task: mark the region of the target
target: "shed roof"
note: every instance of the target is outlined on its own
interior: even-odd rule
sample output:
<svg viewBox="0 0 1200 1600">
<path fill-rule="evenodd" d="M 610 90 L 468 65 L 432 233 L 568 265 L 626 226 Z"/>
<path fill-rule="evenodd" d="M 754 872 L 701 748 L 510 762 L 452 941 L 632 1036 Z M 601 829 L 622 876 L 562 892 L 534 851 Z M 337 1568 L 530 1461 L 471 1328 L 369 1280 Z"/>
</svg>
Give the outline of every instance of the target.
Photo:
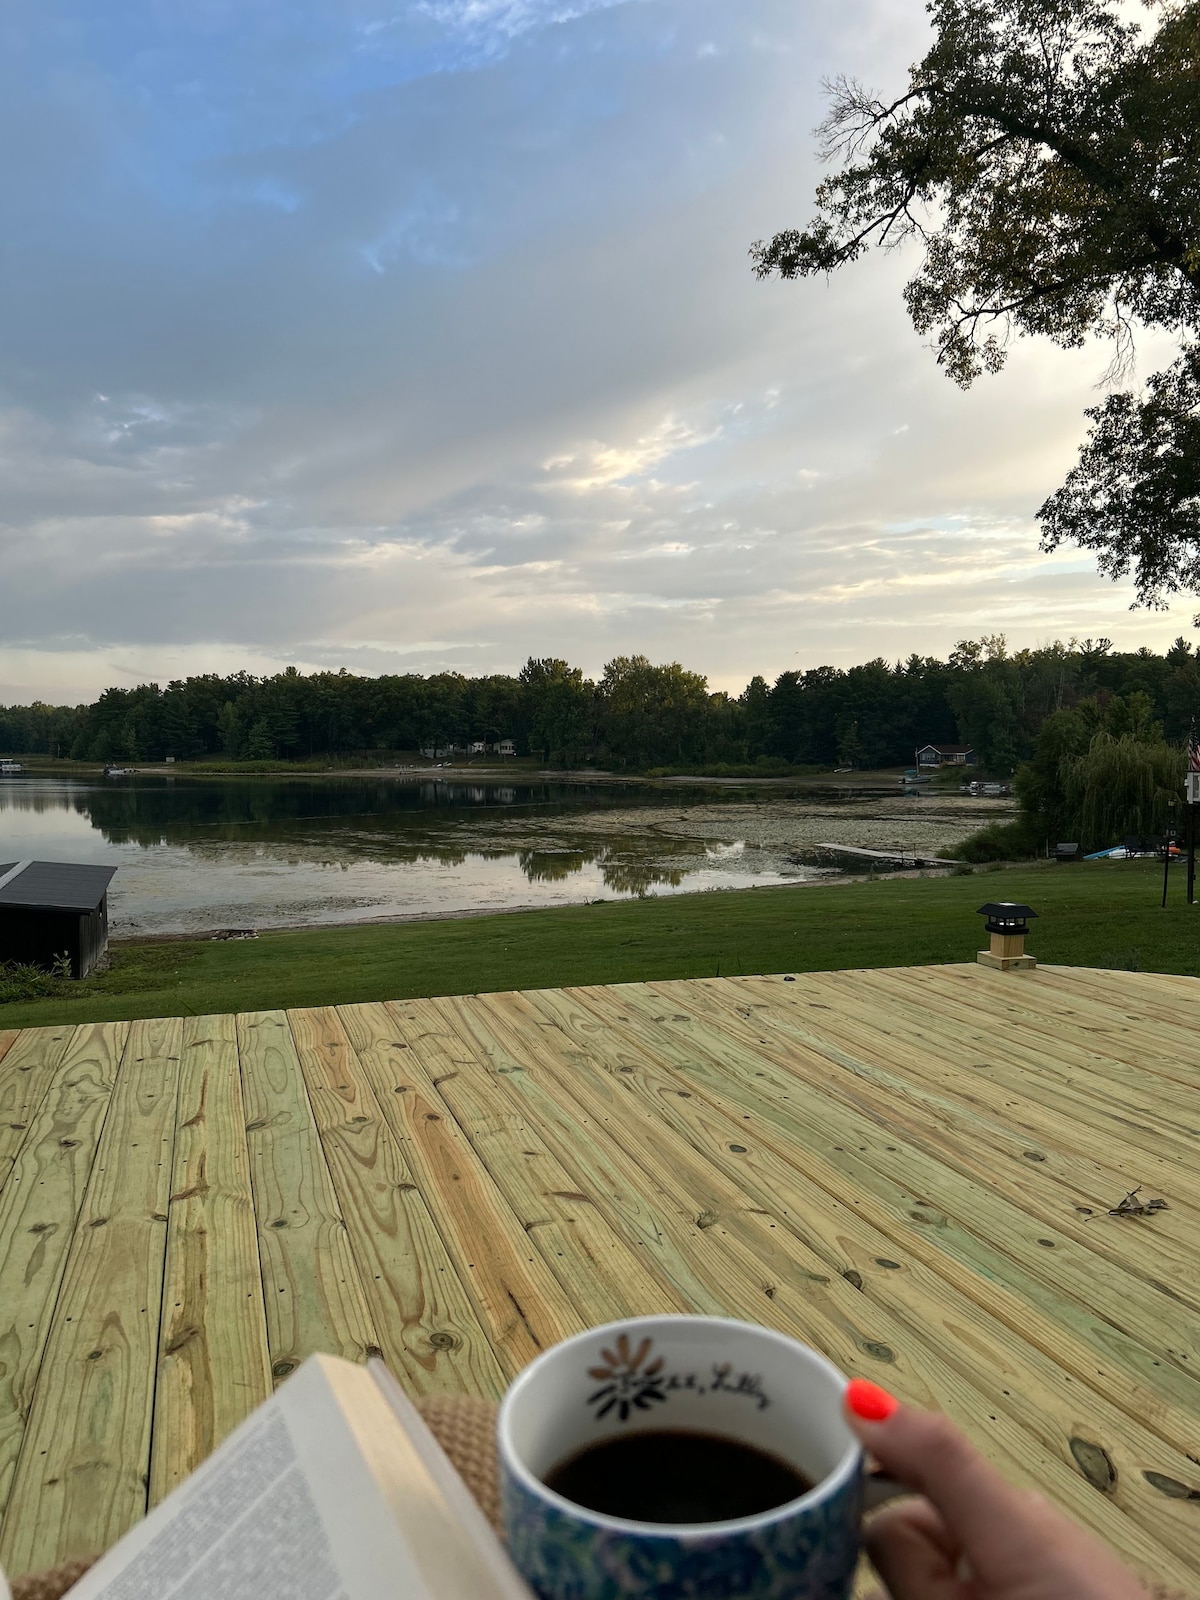
<svg viewBox="0 0 1200 1600">
<path fill-rule="evenodd" d="M 99 906 L 117 869 L 106 867 L 64 862 L 28 861 L 0 869 L 0 909 L 13 908 L 92 912 Z"/>
</svg>

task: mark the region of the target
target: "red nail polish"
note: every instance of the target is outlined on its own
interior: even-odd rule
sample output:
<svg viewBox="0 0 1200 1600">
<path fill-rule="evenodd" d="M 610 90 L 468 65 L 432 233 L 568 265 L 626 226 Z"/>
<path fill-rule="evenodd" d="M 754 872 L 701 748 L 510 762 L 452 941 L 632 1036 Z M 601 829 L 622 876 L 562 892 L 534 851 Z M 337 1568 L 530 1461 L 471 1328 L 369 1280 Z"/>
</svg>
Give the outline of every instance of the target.
<svg viewBox="0 0 1200 1600">
<path fill-rule="evenodd" d="M 855 1378 L 848 1383 L 845 1393 L 845 1402 L 848 1409 L 860 1419 L 873 1422 L 881 1422 L 892 1416 L 898 1408 L 900 1402 L 885 1389 L 865 1379 Z"/>
</svg>

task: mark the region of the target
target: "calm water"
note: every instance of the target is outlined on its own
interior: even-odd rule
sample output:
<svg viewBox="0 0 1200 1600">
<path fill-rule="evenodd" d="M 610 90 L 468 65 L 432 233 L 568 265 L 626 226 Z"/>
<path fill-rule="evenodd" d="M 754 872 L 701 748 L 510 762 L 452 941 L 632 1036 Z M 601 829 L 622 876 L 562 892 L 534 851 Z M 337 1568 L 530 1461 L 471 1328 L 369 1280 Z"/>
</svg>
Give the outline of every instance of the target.
<svg viewBox="0 0 1200 1600">
<path fill-rule="evenodd" d="M 646 831 L 626 836 L 600 826 L 604 810 L 661 803 L 677 812 L 687 796 L 622 785 L 491 783 L 380 779 L 201 779 L 149 776 L 87 782 L 26 776 L 0 779 L 0 862 L 34 858 L 104 863 L 119 868 L 110 896 L 111 931 L 118 936 L 354 921 L 366 918 L 437 914 L 781 883 L 820 875 L 804 870 L 755 870 L 739 844 L 674 839 Z"/>
</svg>

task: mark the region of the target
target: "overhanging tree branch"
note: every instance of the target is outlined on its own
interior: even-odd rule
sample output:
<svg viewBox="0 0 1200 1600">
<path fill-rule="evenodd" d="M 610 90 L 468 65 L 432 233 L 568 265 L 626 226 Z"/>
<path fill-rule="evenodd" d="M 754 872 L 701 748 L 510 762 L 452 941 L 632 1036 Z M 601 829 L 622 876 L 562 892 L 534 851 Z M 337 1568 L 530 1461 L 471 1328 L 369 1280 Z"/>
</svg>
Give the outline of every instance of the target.
<svg viewBox="0 0 1200 1600">
<path fill-rule="evenodd" d="M 1185 336 L 1200 331 L 1200 0 L 1160 0 L 1150 32 L 1121 19 L 1118 0 L 930 0 L 935 42 L 902 93 L 887 100 L 845 76 L 826 85 L 832 104 L 819 132 L 824 158 L 839 166 L 817 190 L 817 216 L 806 230 L 787 230 L 751 248 L 756 275 L 793 278 L 831 272 L 877 247 L 919 242 L 924 257 L 904 292 L 917 331 L 930 336 L 940 363 L 962 385 L 1002 366 L 1013 335 L 1041 335 L 1067 348 L 1100 334 L 1116 344 L 1112 375 L 1127 368 L 1135 327 L 1161 328 Z M 1162 538 L 1137 521 L 1134 492 L 1106 498 L 1095 477 L 1101 461 L 1091 443 L 1082 454 L 1067 500 L 1048 500 L 1040 515 L 1049 540 L 1088 543 L 1082 486 L 1108 507 L 1107 535 L 1092 543 L 1106 572 L 1134 573 L 1139 599 L 1147 603 L 1179 586 L 1200 586 L 1200 556 L 1189 553 L 1191 501 L 1178 474 L 1169 492 L 1149 457 L 1139 467 L 1147 502 L 1170 511 Z M 1099 432 L 1108 447 L 1118 416 L 1154 431 L 1179 383 L 1160 373 L 1165 388 L 1108 416 Z M 1193 424 L 1180 422 L 1173 435 L 1178 449 L 1200 453 Z"/>
</svg>

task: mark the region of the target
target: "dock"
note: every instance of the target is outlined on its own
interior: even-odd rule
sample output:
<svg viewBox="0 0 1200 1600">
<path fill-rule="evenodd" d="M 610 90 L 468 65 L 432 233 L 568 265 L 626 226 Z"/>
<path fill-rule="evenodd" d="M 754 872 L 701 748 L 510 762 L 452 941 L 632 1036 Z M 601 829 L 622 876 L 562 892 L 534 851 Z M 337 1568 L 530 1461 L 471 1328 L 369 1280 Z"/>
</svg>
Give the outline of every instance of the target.
<svg viewBox="0 0 1200 1600">
<path fill-rule="evenodd" d="M 899 846 L 892 850 L 881 850 L 830 843 L 820 843 L 812 848 L 871 861 L 915 868 L 934 867 L 951 867 L 961 864 L 955 860 L 937 857 L 920 851 L 917 847 Z"/>
<path fill-rule="evenodd" d="M 812 1343 L 844 1369 L 951 1415 L 1010 1478 L 1039 1488 L 1149 1577 L 1200 1594 L 1200 978 L 1048 967 L 1015 975 L 959 965 L 624 985 L 0 1032 L 0 1560 L 11 1575 L 102 1551 L 174 1486 L 311 1351 L 383 1356 L 409 1392 L 496 1395 L 539 1350 L 586 1325 L 652 1312 L 699 1312 L 753 1319 Z M 1118 1210 L 1131 1192 L 1166 1209 Z"/>
</svg>

